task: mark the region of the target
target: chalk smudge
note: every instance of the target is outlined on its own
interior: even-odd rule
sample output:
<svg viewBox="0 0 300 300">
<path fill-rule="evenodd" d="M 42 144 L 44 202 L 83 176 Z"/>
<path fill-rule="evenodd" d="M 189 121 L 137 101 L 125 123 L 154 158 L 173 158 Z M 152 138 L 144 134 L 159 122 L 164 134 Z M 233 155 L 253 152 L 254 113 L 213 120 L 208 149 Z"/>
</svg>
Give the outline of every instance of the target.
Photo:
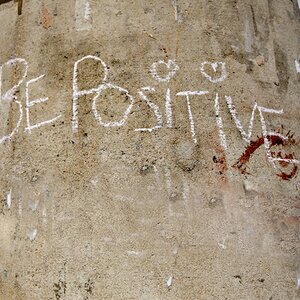
<svg viewBox="0 0 300 300">
<path fill-rule="evenodd" d="M 32 241 L 36 238 L 37 234 L 37 229 L 33 229 L 28 233 L 27 237 L 28 237 L 30 241 Z"/>
<path fill-rule="evenodd" d="M 11 208 L 12 200 L 12 189 L 10 189 L 10 191 L 7 195 L 7 205 L 9 209 Z"/>
<path fill-rule="evenodd" d="M 88 30 L 92 28 L 92 14 L 89 0 L 76 0 L 75 7 L 75 23 L 76 29 L 77 31 L 81 31 Z"/>
</svg>

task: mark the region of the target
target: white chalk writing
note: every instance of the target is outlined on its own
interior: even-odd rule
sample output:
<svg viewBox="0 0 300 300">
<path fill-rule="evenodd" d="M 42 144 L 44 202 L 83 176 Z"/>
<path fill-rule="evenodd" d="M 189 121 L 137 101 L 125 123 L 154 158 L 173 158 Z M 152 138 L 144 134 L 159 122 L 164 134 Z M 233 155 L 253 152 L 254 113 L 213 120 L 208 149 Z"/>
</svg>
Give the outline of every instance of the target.
<svg viewBox="0 0 300 300">
<path fill-rule="evenodd" d="M 216 122 L 219 129 L 219 133 L 220 143 L 224 150 L 228 149 L 227 148 L 227 144 L 226 137 L 223 126 L 223 122 L 222 118 L 220 114 L 220 107 L 219 96 L 220 95 L 216 94 L 215 102 L 215 106 Z"/>
<path fill-rule="evenodd" d="M 251 139 L 253 126 L 254 122 L 255 112 L 257 108 L 257 103 L 255 103 L 253 108 L 251 117 L 248 129 L 248 133 L 244 132 L 246 131 L 244 130 L 240 120 L 237 115 L 236 109 L 230 96 L 225 96 L 227 104 L 227 105 L 235 123 L 242 136 L 243 139 L 248 143 L 250 143 Z"/>
<path fill-rule="evenodd" d="M 17 100 L 17 96 L 15 94 L 18 89 L 26 78 L 28 70 L 28 64 L 26 60 L 21 58 L 16 58 L 8 61 L 1 66 L 0 67 L 0 103 L 3 101 L 13 101 L 18 104 L 19 108 L 19 119 L 16 126 L 11 132 L 11 133 L 6 135 L 1 138 L 0 139 L 0 144 L 1 144 L 7 140 L 11 139 L 13 135 L 17 132 L 22 120 L 23 115 L 23 111 L 21 102 Z M 3 67 L 8 66 L 15 66 L 18 64 L 22 64 L 25 66 L 24 73 L 19 82 L 15 85 L 2 96 L 2 85 Z"/>
<path fill-rule="evenodd" d="M 93 99 L 92 108 L 95 117 L 99 124 L 105 127 L 110 127 L 123 126 L 125 123 L 132 109 L 134 102 L 134 98 L 129 93 L 126 89 L 117 86 L 110 83 L 106 83 L 108 84 L 103 84 L 99 86 L 97 94 Z M 114 122 L 106 122 L 108 123 L 103 122 L 101 117 L 97 109 L 97 100 L 101 94 L 105 89 L 115 89 L 121 92 L 121 93 L 125 93 L 128 98 L 130 99 L 130 103 L 125 112 L 122 119 L 120 121 Z"/>
<path fill-rule="evenodd" d="M 91 59 L 97 61 L 101 63 L 104 69 L 104 76 L 102 80 L 102 83 L 106 81 L 108 77 L 108 69 L 105 63 L 99 58 L 95 56 L 89 55 L 82 58 L 75 62 L 74 66 L 73 77 L 73 103 L 72 108 L 73 106 L 72 127 L 73 131 L 77 131 L 78 129 L 78 100 L 80 96 L 82 96 L 92 94 L 99 91 L 99 85 L 97 88 L 93 88 L 88 90 L 83 90 L 79 91 L 78 86 L 78 65 L 82 62 L 88 59 Z"/>
<path fill-rule="evenodd" d="M 185 96 L 187 101 L 188 111 L 190 123 L 191 131 L 192 136 L 194 143 L 197 143 L 197 140 L 195 130 L 195 124 L 191 108 L 190 97 L 190 96 L 195 95 L 203 95 L 208 94 L 208 91 L 183 91 L 185 92 L 180 92 L 176 94 L 179 96 Z"/>
<path fill-rule="evenodd" d="M 92 112 L 98 124 L 106 128 L 113 127 L 120 127 L 125 125 L 132 111 L 135 100 L 134 94 L 131 94 L 127 88 L 121 87 L 108 81 L 109 69 L 106 64 L 101 58 L 91 55 L 87 55 L 76 61 L 73 70 L 72 116 L 72 130 L 76 135 L 79 125 L 79 98 L 88 95 L 93 95 L 92 106 Z M 48 97 L 34 99 L 30 99 L 29 94 L 29 89 L 32 84 L 38 84 L 39 81 L 45 78 L 45 75 L 41 75 L 35 78 L 26 81 L 28 69 L 28 64 L 26 60 L 21 58 L 16 58 L 8 61 L 0 66 L 0 103 L 3 101 L 11 101 L 17 104 L 19 109 L 19 118 L 17 124 L 11 132 L 0 138 L 0 144 L 7 140 L 11 139 L 20 127 L 23 115 L 23 109 L 21 101 L 18 100 L 17 92 L 21 85 L 25 82 L 25 101 L 26 123 L 25 131 L 31 133 L 33 129 L 37 129 L 44 125 L 51 124 L 63 116 L 59 115 L 49 120 L 44 121 L 31 125 L 30 110 L 33 106 L 49 101 Z M 173 105 L 176 106 L 176 98 L 172 99 L 171 94 L 171 88 L 164 84 L 169 82 L 177 73 L 180 69 L 174 60 L 169 60 L 168 62 L 160 61 L 153 63 L 150 69 L 150 75 L 165 88 L 165 111 L 166 123 L 164 123 L 163 114 L 159 106 L 150 98 L 157 92 L 155 88 L 150 86 L 142 87 L 137 90 L 137 96 L 141 98 L 151 110 L 156 119 L 156 123 L 149 127 L 145 127 L 135 128 L 134 131 L 150 133 L 162 129 L 164 125 L 168 128 L 173 128 Z M 259 117 L 260 121 L 261 130 L 264 140 L 265 153 L 269 161 L 275 166 L 275 161 L 298 164 L 299 160 L 288 158 L 274 157 L 274 153 L 271 152 L 270 136 L 277 136 L 284 140 L 288 138 L 276 132 L 268 130 L 265 119 L 265 114 L 273 114 L 278 115 L 283 114 L 283 110 L 267 108 L 260 106 L 255 100 L 253 107 L 247 131 L 244 128 L 232 98 L 233 97 L 225 95 L 225 103 L 236 127 L 244 141 L 250 145 L 253 132 L 253 128 L 256 115 Z M 117 120 L 111 121 L 105 121 L 101 112 L 101 103 L 103 103 L 104 93 L 113 92 L 114 95 L 119 92 L 120 97 L 124 97 L 127 105 L 122 114 Z M 79 88 L 79 67 L 84 68 L 83 62 L 92 61 L 98 63 L 103 69 L 103 75 L 94 87 L 87 89 Z M 193 96 L 202 96 L 210 93 L 207 91 L 195 90 L 197 91 L 176 91 L 175 96 L 185 97 L 192 141 L 196 144 L 198 143 L 198 137 L 194 114 L 192 101 L 199 101 Z M 200 71 L 204 78 L 213 83 L 219 83 L 225 80 L 228 75 L 225 62 L 208 62 L 206 61 L 200 64 Z M 17 84 L 4 93 L 2 89 L 3 73 L 4 67 L 15 66 L 23 66 L 23 73 Z M 218 132 L 221 147 L 225 150 L 229 149 L 224 127 L 224 123 L 220 106 L 221 106 L 219 93 L 216 93 L 214 103 L 216 125 Z M 170 176 L 166 170 L 166 177 L 168 189 Z M 84 76 L 80 81 L 84 82 Z M 166 75 L 159 75 L 164 72 Z"/>
<path fill-rule="evenodd" d="M 33 79 L 26 82 L 26 104 L 25 108 L 26 110 L 27 126 L 25 130 L 28 130 L 30 134 L 31 132 L 31 130 L 37 128 L 41 127 L 41 126 L 53 123 L 61 117 L 61 115 L 60 115 L 49 120 L 44 121 L 33 125 L 30 124 L 30 108 L 39 103 L 47 102 L 49 98 L 48 97 L 44 98 L 40 98 L 33 100 L 30 101 L 29 98 L 29 85 L 36 82 L 44 77 L 46 75 L 42 75 L 38 77 Z"/>
<path fill-rule="evenodd" d="M 153 111 L 156 117 L 157 121 L 157 125 L 153 127 L 149 128 L 138 128 L 134 130 L 137 131 L 146 131 L 151 132 L 154 130 L 156 130 L 162 128 L 163 124 L 163 121 L 161 112 L 158 106 L 149 100 L 149 99 L 145 94 L 144 92 L 155 92 L 155 89 L 151 87 L 144 87 L 138 93 L 140 96 L 148 105 Z"/>
</svg>

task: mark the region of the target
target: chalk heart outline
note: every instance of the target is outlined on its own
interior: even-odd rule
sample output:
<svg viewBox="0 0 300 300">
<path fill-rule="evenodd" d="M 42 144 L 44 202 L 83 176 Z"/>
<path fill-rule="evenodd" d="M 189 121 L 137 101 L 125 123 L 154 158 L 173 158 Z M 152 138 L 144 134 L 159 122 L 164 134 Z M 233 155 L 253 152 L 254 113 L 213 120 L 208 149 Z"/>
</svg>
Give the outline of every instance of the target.
<svg viewBox="0 0 300 300">
<path fill-rule="evenodd" d="M 175 60 L 168 60 L 168 62 L 160 61 L 153 63 L 150 69 L 150 72 L 153 78 L 158 81 L 161 82 L 169 82 L 176 74 L 179 69 L 179 67 L 176 63 Z M 168 72 L 168 73 L 166 76 L 162 77 L 159 75 L 157 70 L 159 65 L 164 65 L 166 68 Z"/>
<path fill-rule="evenodd" d="M 214 83 L 218 83 L 223 81 L 227 78 L 228 74 L 226 68 L 226 64 L 223 62 L 203 62 L 202 64 L 201 62 L 200 69 L 201 73 L 211 82 Z M 216 73 L 219 67 L 221 67 L 221 76 L 216 78 L 214 78 L 206 73 L 206 66 L 210 66 L 213 70 Z"/>
</svg>

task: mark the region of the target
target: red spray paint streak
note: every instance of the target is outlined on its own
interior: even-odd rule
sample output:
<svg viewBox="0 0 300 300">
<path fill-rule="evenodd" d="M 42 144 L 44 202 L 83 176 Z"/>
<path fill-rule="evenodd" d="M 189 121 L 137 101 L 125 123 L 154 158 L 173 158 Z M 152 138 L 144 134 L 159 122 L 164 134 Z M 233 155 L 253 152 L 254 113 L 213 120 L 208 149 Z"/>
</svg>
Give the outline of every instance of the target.
<svg viewBox="0 0 300 300">
<path fill-rule="evenodd" d="M 243 174 L 250 174 L 246 170 L 246 164 L 250 159 L 252 154 L 260 147 L 264 144 L 264 137 L 259 137 L 256 141 L 251 141 L 249 146 L 246 149 L 242 155 L 238 160 L 233 166 L 235 168 L 239 170 Z M 268 135 L 267 138 L 270 144 L 270 147 L 279 146 L 287 146 L 294 145 L 296 142 L 292 135 L 288 131 L 287 135 L 287 139 L 281 137 L 277 135 Z M 281 170 L 279 174 L 277 174 L 281 179 L 286 180 L 290 180 L 296 176 L 298 172 L 298 166 L 294 163 L 292 170 L 288 173 Z M 284 154 L 280 151 L 281 152 L 271 152 L 273 158 L 295 159 L 294 153 L 290 154 Z M 291 163 L 285 162 L 278 162 L 282 168 L 286 168 Z"/>
</svg>

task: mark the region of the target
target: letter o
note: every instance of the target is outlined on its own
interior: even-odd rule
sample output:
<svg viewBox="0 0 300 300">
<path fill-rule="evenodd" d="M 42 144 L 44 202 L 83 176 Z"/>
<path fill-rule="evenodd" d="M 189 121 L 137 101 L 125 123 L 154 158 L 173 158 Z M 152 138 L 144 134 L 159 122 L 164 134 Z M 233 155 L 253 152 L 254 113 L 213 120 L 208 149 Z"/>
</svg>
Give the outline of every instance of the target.
<svg viewBox="0 0 300 300">
<path fill-rule="evenodd" d="M 134 102 L 134 97 L 130 95 L 128 91 L 125 89 L 110 83 L 106 83 L 99 86 L 97 94 L 93 99 L 92 108 L 94 115 L 96 119 L 100 124 L 101 125 L 105 127 L 120 127 L 124 125 L 132 109 Z M 108 89 L 115 89 L 121 92 L 121 93 L 125 93 L 128 98 L 130 99 L 130 103 L 124 114 L 122 119 L 120 121 L 114 122 L 106 122 L 108 123 L 103 122 L 100 114 L 97 110 L 96 104 L 99 97 L 103 91 Z"/>
</svg>

